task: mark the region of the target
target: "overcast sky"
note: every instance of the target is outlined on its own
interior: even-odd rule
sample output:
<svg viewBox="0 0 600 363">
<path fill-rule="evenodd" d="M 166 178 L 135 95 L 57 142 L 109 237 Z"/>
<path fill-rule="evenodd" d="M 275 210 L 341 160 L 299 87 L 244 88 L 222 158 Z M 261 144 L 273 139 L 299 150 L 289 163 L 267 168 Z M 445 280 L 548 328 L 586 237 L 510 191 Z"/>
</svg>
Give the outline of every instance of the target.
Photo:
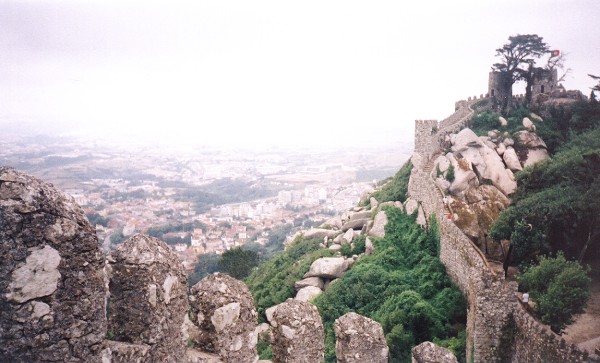
<svg viewBox="0 0 600 363">
<path fill-rule="evenodd" d="M 567 53 L 567 67 L 572 69 L 563 85 L 587 93 L 594 83 L 586 74 L 600 74 L 600 0 L 415 1 L 411 4 L 398 1 L 248 1 L 0 1 L 0 131 L 19 123 L 36 123 L 62 131 L 110 134 L 151 141 L 157 138 L 184 143 L 219 145 L 368 145 L 412 142 L 414 119 L 442 119 L 452 113 L 455 101 L 487 92 L 488 71 L 495 60 L 495 49 L 506 43 L 510 35 L 536 33 L 553 48 Z"/>
</svg>

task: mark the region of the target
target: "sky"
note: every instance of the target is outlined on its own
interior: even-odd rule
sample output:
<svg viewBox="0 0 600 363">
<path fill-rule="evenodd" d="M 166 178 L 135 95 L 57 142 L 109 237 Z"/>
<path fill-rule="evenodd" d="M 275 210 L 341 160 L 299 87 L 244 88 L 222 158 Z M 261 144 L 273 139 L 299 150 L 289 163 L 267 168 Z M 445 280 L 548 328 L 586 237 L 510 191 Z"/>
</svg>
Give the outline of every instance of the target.
<svg viewBox="0 0 600 363">
<path fill-rule="evenodd" d="M 415 119 L 442 119 L 453 113 L 455 101 L 487 92 L 488 71 L 496 60 L 494 50 L 506 43 L 512 34 L 539 34 L 553 48 L 565 53 L 568 72 L 564 84 L 567 89 L 580 89 L 587 95 L 594 82 L 587 74 L 600 74 L 600 0 L 497 0 L 413 1 L 260 1 L 12 1 L 0 0 L 0 133 L 26 126 L 36 131 L 52 130 L 67 135 L 83 135 L 141 142 L 220 146 L 386 146 L 412 143 Z"/>
</svg>

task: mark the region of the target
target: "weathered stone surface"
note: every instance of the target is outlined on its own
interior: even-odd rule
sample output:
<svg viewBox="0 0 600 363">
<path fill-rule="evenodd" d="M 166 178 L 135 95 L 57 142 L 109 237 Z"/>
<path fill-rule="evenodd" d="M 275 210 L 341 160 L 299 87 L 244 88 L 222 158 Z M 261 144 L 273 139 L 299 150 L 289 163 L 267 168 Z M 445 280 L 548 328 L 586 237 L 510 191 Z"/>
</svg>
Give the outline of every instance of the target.
<svg viewBox="0 0 600 363">
<path fill-rule="evenodd" d="M 119 246 L 109 257 L 110 275 L 110 313 L 108 317 L 108 329 L 114 336 L 112 340 L 137 344 L 146 344 L 151 346 L 149 354 L 152 360 L 164 362 L 179 362 L 186 351 L 181 329 L 188 308 L 187 289 L 187 277 L 179 258 L 171 248 L 163 242 L 155 238 L 137 233 Z"/>
<path fill-rule="evenodd" d="M 343 235 L 341 240 L 342 244 L 346 243 L 350 243 L 353 241 L 355 234 L 354 230 L 352 229 L 348 229 Z"/>
<path fill-rule="evenodd" d="M 525 159 L 523 163 L 524 168 L 525 167 L 530 166 L 547 159 L 548 157 L 548 153 L 546 149 L 542 148 L 536 148 L 538 149 L 533 149 L 527 150 L 526 158 Z"/>
<path fill-rule="evenodd" d="M 298 291 L 296 296 L 295 298 L 296 300 L 308 302 L 309 301 L 323 292 L 320 288 L 313 286 L 306 286 Z"/>
<path fill-rule="evenodd" d="M 443 173 L 445 173 L 450 165 L 450 162 L 445 155 L 440 155 L 435 159 L 434 164 L 435 164 L 437 169 L 438 169 Z"/>
<path fill-rule="evenodd" d="M 383 363 L 388 362 L 388 357 L 389 351 L 381 325 L 375 321 L 355 313 L 350 312 L 337 319 L 334 324 L 334 328 L 336 337 L 336 355 L 338 363 Z"/>
<path fill-rule="evenodd" d="M 187 348 L 186 350 L 184 363 L 223 363 L 219 356 L 212 354 L 204 352 L 199 351 L 192 348 Z"/>
<path fill-rule="evenodd" d="M 371 240 L 367 237 L 365 241 L 365 255 L 368 255 L 366 256 L 373 254 L 374 248 L 374 246 Z"/>
<path fill-rule="evenodd" d="M 507 121 L 504 117 L 500 116 L 499 115 L 498 121 L 499 119 L 499 122 L 502 127 L 506 127 L 508 126 L 508 122 Z"/>
<path fill-rule="evenodd" d="M 150 354 L 149 354 L 151 346 L 146 344 L 136 344 L 121 342 L 107 340 L 105 343 L 106 347 L 103 352 L 102 363 L 108 362 L 113 363 L 143 363 L 151 360 Z"/>
<path fill-rule="evenodd" d="M 404 204 L 404 208 L 406 212 L 407 215 L 412 215 L 418 208 L 418 201 L 414 199 L 409 197 L 405 202 Z"/>
<path fill-rule="evenodd" d="M 506 145 L 503 143 L 501 143 L 497 146 L 496 151 L 499 156 L 504 156 L 503 155 L 506 150 Z"/>
<path fill-rule="evenodd" d="M 99 248 L 94 228 L 88 222 L 83 211 L 70 196 L 33 177 L 4 166 L 0 171 L 0 346 L 0 362 L 81 361 L 100 361 L 102 352 L 102 341 L 106 333 L 103 268 L 105 259 Z"/>
<path fill-rule="evenodd" d="M 511 147 L 507 147 L 503 155 L 503 160 L 508 168 L 513 171 L 518 171 L 522 170 L 522 166 L 521 165 L 518 157 L 515 150 Z"/>
<path fill-rule="evenodd" d="M 424 342 L 414 347 L 411 351 L 413 363 L 458 363 L 458 361 L 452 352 L 445 348 L 438 346 L 433 343 L 429 342 Z"/>
<path fill-rule="evenodd" d="M 528 131 L 519 131 L 514 134 L 516 139 L 521 147 L 532 148 L 547 148 L 545 143 L 536 133 Z"/>
<path fill-rule="evenodd" d="M 370 218 L 365 218 L 361 219 L 353 219 L 349 221 L 344 224 L 343 225 L 341 229 L 344 233 L 345 232 L 349 229 L 360 230 L 370 221 Z"/>
<path fill-rule="evenodd" d="M 536 114 L 532 112 L 531 111 L 530 116 L 531 118 L 539 122 L 543 122 L 543 118 Z"/>
<path fill-rule="evenodd" d="M 369 230 L 368 234 L 369 236 L 378 237 L 384 237 L 385 235 L 385 226 L 387 225 L 388 221 L 387 215 L 386 215 L 385 211 L 381 210 L 376 215 L 374 219 L 374 223 L 372 228 Z"/>
<path fill-rule="evenodd" d="M 310 286 L 318 287 L 319 289 L 323 289 L 323 287 L 324 283 L 322 279 L 318 277 L 310 277 L 299 281 L 295 282 L 295 286 L 294 284 L 296 290 L 299 290 L 305 287 Z"/>
<path fill-rule="evenodd" d="M 339 230 L 342 226 L 342 220 L 340 216 L 336 216 L 327 220 L 320 226 L 321 228 L 326 227 L 335 229 Z"/>
<path fill-rule="evenodd" d="M 489 147 L 479 140 L 477 140 L 475 133 L 471 130 L 467 128 L 460 131 L 457 135 L 457 141 L 453 147 L 454 151 L 461 154 L 467 160 L 471 163 L 480 180 L 488 180 L 506 195 L 512 194 L 516 188 L 516 184 L 508 175 L 501 159 L 494 149 Z"/>
<path fill-rule="evenodd" d="M 332 238 L 336 236 L 339 232 L 335 230 L 318 228 L 312 228 L 304 232 L 304 237 L 310 239 L 322 239 L 326 237 L 328 238 Z"/>
<path fill-rule="evenodd" d="M 251 294 L 247 286 L 241 282 L 225 274 L 215 273 L 204 278 L 192 287 L 190 301 L 192 322 L 199 328 L 200 332 L 194 343 L 202 350 L 219 355 L 224 362 L 254 362 L 257 358 L 257 336 L 255 330 L 257 323 L 257 315 Z"/>
<path fill-rule="evenodd" d="M 316 260 L 312 263 L 310 269 L 304 276 L 304 278 L 313 277 L 319 277 L 327 279 L 333 279 L 342 277 L 349 266 L 350 262 L 346 259 L 342 257 L 324 257 Z"/>
<path fill-rule="evenodd" d="M 372 197 L 370 197 L 369 202 L 372 210 L 377 208 L 379 204 L 379 203 L 376 198 Z"/>
<path fill-rule="evenodd" d="M 277 325 L 273 325 L 273 334 L 272 349 L 274 362 L 291 363 L 302 363 L 309 362 L 313 363 L 323 362 L 324 358 L 324 333 L 321 318 L 316 307 L 310 303 L 289 299 L 287 301 L 277 306 L 273 314 L 273 319 Z"/>
<path fill-rule="evenodd" d="M 535 131 L 536 130 L 536 126 L 533 123 L 528 117 L 524 117 L 522 121 L 523 126 L 526 128 L 531 131 Z"/>
</svg>

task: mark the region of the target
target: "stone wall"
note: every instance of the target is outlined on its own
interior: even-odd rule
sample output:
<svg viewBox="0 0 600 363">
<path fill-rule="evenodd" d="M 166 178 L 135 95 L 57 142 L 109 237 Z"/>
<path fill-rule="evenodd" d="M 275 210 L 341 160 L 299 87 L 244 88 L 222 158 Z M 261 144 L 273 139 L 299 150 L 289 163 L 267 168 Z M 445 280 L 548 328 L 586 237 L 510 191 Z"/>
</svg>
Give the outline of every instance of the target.
<svg viewBox="0 0 600 363">
<path fill-rule="evenodd" d="M 596 356 L 591 357 L 580 351 L 574 346 L 569 346 L 558 336 L 539 324 L 528 314 L 522 311 L 516 297 L 517 283 L 505 281 L 503 274 L 496 274 L 490 267 L 484 255 L 452 221 L 447 219 L 443 203 L 443 195 L 432 179 L 432 161 L 440 151 L 444 139 L 447 134 L 458 131 L 466 125 L 474 112 L 469 108 L 476 99 L 463 102 L 460 108 L 451 116 L 440 123 L 440 127 L 434 138 L 439 141 L 436 148 L 430 145 L 426 148 L 416 148 L 411 160 L 414 166 L 411 173 L 408 190 L 409 195 L 420 202 L 428 219 L 435 215 L 440 229 L 440 258 L 449 275 L 466 297 L 468 302 L 467 325 L 467 361 L 480 362 L 497 362 L 504 361 L 527 362 L 581 362 L 585 361 L 596 362 L 600 361 Z M 422 121 L 416 121 L 416 129 L 421 128 L 421 134 L 426 131 Z M 511 354 L 506 354 L 507 348 Z"/>
<path fill-rule="evenodd" d="M 82 210 L 72 198 L 46 183 L 10 168 L 0 168 L 0 318 L 0 362 L 54 362 L 129 363 L 133 362 L 214 363 L 258 362 L 256 346 L 259 330 L 256 310 L 250 291 L 242 282 L 223 274 L 215 274 L 207 277 L 194 286 L 190 294 L 184 269 L 177 255 L 163 241 L 140 234 L 132 236 L 105 258 L 99 247 L 95 232 Z M 324 342 L 322 322 L 315 305 L 290 299 L 276 308 L 271 329 L 273 352 L 277 362 L 319 362 L 323 360 Z M 388 351 L 380 324 L 372 322 L 354 329 L 346 329 L 340 336 L 339 353 L 342 361 L 353 362 L 353 356 L 370 353 L 356 351 L 356 347 L 377 346 L 377 358 L 384 358 Z"/>
</svg>

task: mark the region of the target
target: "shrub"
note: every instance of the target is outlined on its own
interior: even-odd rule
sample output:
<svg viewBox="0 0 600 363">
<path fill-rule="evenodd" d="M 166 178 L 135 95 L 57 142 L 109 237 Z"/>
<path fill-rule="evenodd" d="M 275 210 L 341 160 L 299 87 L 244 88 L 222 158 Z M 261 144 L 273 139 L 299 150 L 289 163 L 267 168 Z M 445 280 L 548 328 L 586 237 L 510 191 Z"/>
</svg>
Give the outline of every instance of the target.
<svg viewBox="0 0 600 363">
<path fill-rule="evenodd" d="M 390 182 L 386 183 L 381 189 L 373 193 L 372 196 L 380 202 L 393 201 L 399 201 L 403 202 L 407 199 L 408 185 L 411 172 L 413 166 L 410 160 L 408 160 L 395 175 Z"/>
<path fill-rule="evenodd" d="M 552 330 L 558 334 L 562 333 L 563 329 L 574 321 L 574 315 L 582 313 L 590 296 L 589 290 L 591 282 L 589 275 L 590 267 L 584 268 L 577 262 L 567 260 L 560 252 L 555 258 L 551 258 L 542 256 L 538 265 L 530 266 L 519 278 L 519 290 L 528 291 L 532 299 L 536 304 L 534 310 L 539 316 L 543 323 L 550 325 Z"/>
<path fill-rule="evenodd" d="M 455 170 L 453 165 L 451 163 L 446 172 L 446 177 L 445 175 L 446 180 L 450 182 L 451 184 L 455 179 Z"/>
</svg>

